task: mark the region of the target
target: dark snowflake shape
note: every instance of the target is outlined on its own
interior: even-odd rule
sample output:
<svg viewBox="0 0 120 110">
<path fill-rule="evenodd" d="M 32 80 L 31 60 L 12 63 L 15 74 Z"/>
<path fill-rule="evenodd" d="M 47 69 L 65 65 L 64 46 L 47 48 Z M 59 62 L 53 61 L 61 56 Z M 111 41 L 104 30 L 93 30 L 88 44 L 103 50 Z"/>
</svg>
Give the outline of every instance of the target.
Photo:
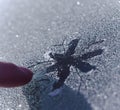
<svg viewBox="0 0 120 110">
<path fill-rule="evenodd" d="M 50 72 L 57 71 L 57 75 L 59 78 L 59 80 L 53 84 L 53 89 L 51 90 L 54 90 L 61 87 L 61 85 L 62 87 L 67 77 L 69 76 L 70 72 L 70 67 L 72 66 L 78 69 L 82 72 L 86 73 L 92 70 L 92 69 L 95 70 L 96 68 L 96 66 L 92 65 L 87 62 L 86 61 L 86 60 L 96 56 L 99 55 L 101 55 L 102 54 L 104 50 L 102 49 L 97 49 L 91 52 L 88 52 L 80 56 L 81 55 L 77 56 L 74 55 L 75 51 L 76 48 L 80 39 L 73 39 L 68 45 L 68 49 L 63 53 L 65 54 L 51 53 L 49 55 L 50 57 L 55 60 L 55 64 L 51 66 L 48 67 L 46 72 L 48 73 Z M 101 40 L 99 41 L 92 43 L 94 44 L 101 43 L 105 40 Z"/>
</svg>

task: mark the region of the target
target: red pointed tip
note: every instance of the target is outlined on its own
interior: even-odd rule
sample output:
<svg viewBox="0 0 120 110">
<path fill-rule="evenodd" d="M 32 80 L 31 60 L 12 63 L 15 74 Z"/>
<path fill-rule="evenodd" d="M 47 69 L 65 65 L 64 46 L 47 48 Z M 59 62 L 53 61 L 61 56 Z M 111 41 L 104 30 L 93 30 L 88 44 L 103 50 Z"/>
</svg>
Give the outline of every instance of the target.
<svg viewBox="0 0 120 110">
<path fill-rule="evenodd" d="M 32 71 L 31 71 L 28 69 L 24 67 L 19 67 L 11 63 L 8 63 L 0 62 L 0 87 L 15 87 L 22 86 L 28 83 L 32 80 L 33 75 Z"/>
</svg>

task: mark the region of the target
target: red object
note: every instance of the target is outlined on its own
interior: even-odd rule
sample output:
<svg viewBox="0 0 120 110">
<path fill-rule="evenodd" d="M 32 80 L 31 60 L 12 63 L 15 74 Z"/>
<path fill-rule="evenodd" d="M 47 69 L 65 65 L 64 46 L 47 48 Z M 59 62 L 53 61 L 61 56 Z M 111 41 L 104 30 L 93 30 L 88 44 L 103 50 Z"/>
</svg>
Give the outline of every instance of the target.
<svg viewBox="0 0 120 110">
<path fill-rule="evenodd" d="M 15 87 L 24 85 L 31 81 L 33 74 L 29 69 L 23 67 L 19 67 L 14 64 L 10 63 L 0 62 L 0 87 Z"/>
</svg>

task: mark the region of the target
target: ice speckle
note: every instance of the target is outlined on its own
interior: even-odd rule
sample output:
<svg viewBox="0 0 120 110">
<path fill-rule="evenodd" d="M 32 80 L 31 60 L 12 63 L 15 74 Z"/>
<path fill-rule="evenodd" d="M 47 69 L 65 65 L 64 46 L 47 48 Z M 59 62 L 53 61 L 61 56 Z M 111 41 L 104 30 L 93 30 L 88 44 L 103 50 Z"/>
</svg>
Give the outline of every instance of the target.
<svg viewBox="0 0 120 110">
<path fill-rule="evenodd" d="M 106 52 L 108 52 L 108 48 L 104 46 L 104 47 L 101 48 Z"/>
<path fill-rule="evenodd" d="M 117 2 L 120 3 L 120 0 Z"/>
<path fill-rule="evenodd" d="M 47 51 L 47 53 L 46 51 L 44 55 L 43 55 L 46 61 L 47 60 L 51 60 L 51 58 L 49 54 L 51 53 L 51 51 Z"/>
<path fill-rule="evenodd" d="M 20 105 L 19 103 L 18 107 L 22 107 L 21 103 Z"/>
<path fill-rule="evenodd" d="M 77 1 L 77 5 L 80 5 L 80 3 L 81 2 Z"/>
<path fill-rule="evenodd" d="M 112 69 L 114 70 L 119 69 L 120 67 L 120 65 L 117 65 L 117 66 Z"/>
<path fill-rule="evenodd" d="M 118 65 L 117 68 L 120 68 L 120 65 Z"/>
<path fill-rule="evenodd" d="M 0 56 L 0 60 L 5 60 L 6 59 L 5 56 Z"/>
<path fill-rule="evenodd" d="M 17 38 L 21 36 L 17 35 L 15 37 Z"/>
<path fill-rule="evenodd" d="M 107 99 L 108 97 L 106 95 L 102 98 Z"/>
<path fill-rule="evenodd" d="M 7 108 L 7 110 L 12 110 L 14 109 Z"/>
<path fill-rule="evenodd" d="M 103 39 L 105 41 L 108 39 Z"/>
<path fill-rule="evenodd" d="M 50 31 L 52 29 L 49 28 L 46 30 Z"/>
<path fill-rule="evenodd" d="M 3 57 L 0 57 L 0 59 L 3 59 Z"/>
</svg>

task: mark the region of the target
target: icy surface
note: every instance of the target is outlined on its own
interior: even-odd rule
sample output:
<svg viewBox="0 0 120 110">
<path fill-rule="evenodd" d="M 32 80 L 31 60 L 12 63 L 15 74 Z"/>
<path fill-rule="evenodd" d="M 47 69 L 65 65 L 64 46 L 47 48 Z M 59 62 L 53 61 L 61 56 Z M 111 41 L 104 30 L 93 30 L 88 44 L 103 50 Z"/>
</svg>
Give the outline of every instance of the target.
<svg viewBox="0 0 120 110">
<path fill-rule="evenodd" d="M 87 61 L 97 66 L 99 69 L 86 74 L 79 72 L 82 76 L 82 82 L 76 73 L 77 72 L 71 72 L 71 74 L 65 83 L 65 87 L 61 95 L 57 97 L 51 98 L 47 95 L 50 91 L 50 87 L 51 87 L 54 80 L 54 74 L 50 72 L 50 76 L 45 76 L 43 81 L 39 80 L 42 76 L 38 75 L 43 72 L 40 70 L 45 68 L 47 64 L 38 65 L 31 69 L 37 74 L 35 78 L 27 85 L 23 87 L 17 88 L 6 89 L 0 88 L 0 110 L 65 110 L 119 110 L 120 106 L 120 54 L 120 5 L 119 0 L 35 0 L 0 0 L 0 61 L 6 61 L 13 62 L 21 66 L 29 66 L 33 64 L 38 61 L 42 61 L 44 53 L 48 51 L 51 46 L 55 44 L 61 44 L 65 38 L 65 45 L 74 38 L 79 37 L 80 41 L 78 46 L 76 49 L 76 54 L 81 54 L 95 49 L 96 48 L 104 48 L 108 49 L 102 55 L 89 60 Z M 100 39 L 107 39 L 103 44 L 92 46 L 88 49 L 84 50 L 83 47 L 86 47 L 88 43 Z M 57 46 L 56 47 L 57 52 L 61 52 L 64 48 Z M 55 51 L 53 47 L 53 51 Z"/>
</svg>

